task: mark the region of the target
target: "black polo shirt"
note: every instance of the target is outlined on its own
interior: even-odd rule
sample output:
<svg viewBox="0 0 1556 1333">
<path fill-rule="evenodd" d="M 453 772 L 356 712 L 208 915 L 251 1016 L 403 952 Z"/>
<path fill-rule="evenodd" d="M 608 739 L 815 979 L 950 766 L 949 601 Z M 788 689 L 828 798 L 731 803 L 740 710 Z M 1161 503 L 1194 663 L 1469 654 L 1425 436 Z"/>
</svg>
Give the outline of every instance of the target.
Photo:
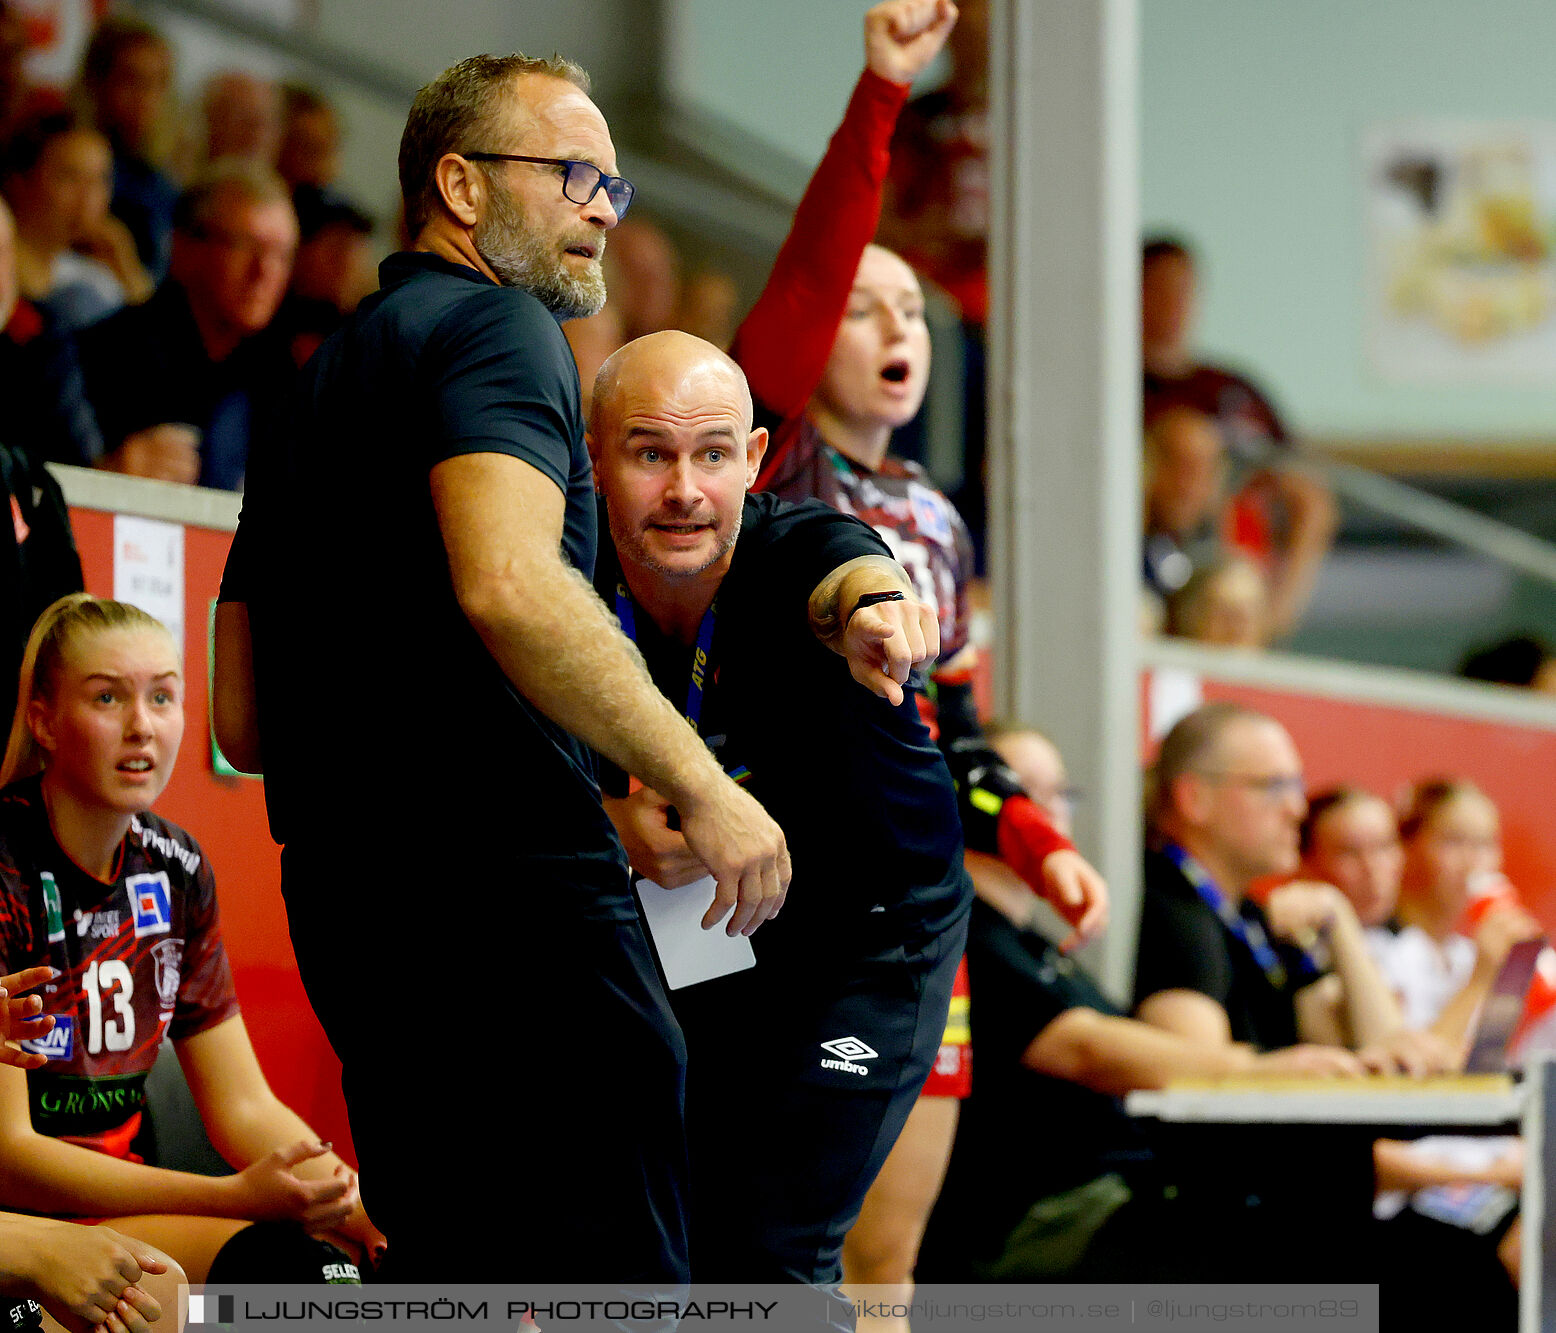
<svg viewBox="0 0 1556 1333">
<path fill-rule="evenodd" d="M 80 332 L 78 339 L 86 393 L 94 409 L 106 449 L 117 449 L 129 435 L 159 423 L 188 423 L 202 431 L 200 485 L 221 489 L 241 489 L 251 458 L 269 450 L 280 429 L 278 414 L 295 378 L 295 368 L 284 342 L 268 329 L 245 338 L 222 362 L 213 361 L 207 354 L 185 290 L 170 278 L 142 305 L 127 306 Z"/>
<path fill-rule="evenodd" d="M 427 253 L 401 253 L 381 265 L 382 286 L 320 349 L 303 372 L 281 447 L 252 476 L 221 595 L 250 605 L 272 833 L 290 845 L 338 847 L 366 837 L 368 854 L 400 841 L 418 886 L 455 861 L 521 861 L 530 878 L 622 890 L 625 859 L 600 805 L 592 752 L 526 701 L 506 678 L 457 605 L 430 492 L 428 474 L 441 461 L 473 452 L 509 454 L 543 471 L 566 495 L 562 554 L 586 576 L 593 568 L 597 528 L 576 368 L 557 322 L 534 297 Z M 477 885 L 461 885 L 457 902 L 482 893 Z M 609 915 L 627 910 L 613 898 Z"/>
<path fill-rule="evenodd" d="M 737 774 L 785 832 L 794 870 L 784 912 L 752 937 L 764 960 L 791 948 L 813 959 L 830 948 L 858 952 L 861 931 L 907 943 L 944 928 L 965 910 L 961 830 L 951 775 L 919 714 L 913 690 L 895 708 L 854 680 L 844 658 L 816 639 L 807 616 L 809 594 L 832 569 L 862 555 L 890 556 L 882 538 L 865 524 L 814 500 L 792 505 L 766 493 L 748 496 L 733 560 L 717 596 L 700 731 L 726 770 Z M 630 607 L 637 640 L 656 684 L 678 709 L 687 704 L 694 649 L 660 634 L 647 612 Z M 617 604 L 620 577 L 614 547 L 606 537 L 595 586 L 607 603 Z"/>
<path fill-rule="evenodd" d="M 1117 1017 L 1119 1012 L 1081 967 L 1038 933 L 1019 929 L 986 903 L 975 900 L 970 920 L 967 953 L 971 994 L 971 1029 L 976 1061 L 971 1097 L 963 1105 L 950 1164 L 925 1244 L 928 1271 L 938 1280 L 965 1275 L 965 1264 L 997 1257 L 1011 1230 L 1035 1202 L 1073 1188 L 1113 1170 L 1129 1178 L 1152 1157 L 1146 1138 L 1115 1098 L 1033 1070 L 1024 1064 L 1025 1051 L 1059 1016 L 1078 1007 Z"/>
<path fill-rule="evenodd" d="M 1217 1002 L 1227 1013 L 1233 1039 L 1267 1050 L 1280 1049 L 1298 1042 L 1295 993 L 1319 977 L 1310 960 L 1300 949 L 1272 936 L 1261 908 L 1249 899 L 1238 904 L 1237 914 L 1268 939 L 1273 956 L 1269 966 L 1260 963 L 1246 941 L 1226 926 L 1167 855 L 1154 849 L 1145 854 L 1135 988 L 1136 1006 L 1157 992 L 1178 989 L 1198 992 Z"/>
</svg>

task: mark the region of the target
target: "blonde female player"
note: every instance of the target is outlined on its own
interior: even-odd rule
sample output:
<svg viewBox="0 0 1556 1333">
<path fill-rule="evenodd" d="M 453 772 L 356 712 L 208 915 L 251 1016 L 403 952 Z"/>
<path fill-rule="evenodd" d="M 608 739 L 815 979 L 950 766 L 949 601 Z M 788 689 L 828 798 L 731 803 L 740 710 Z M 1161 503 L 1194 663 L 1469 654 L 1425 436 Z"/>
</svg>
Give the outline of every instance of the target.
<svg viewBox="0 0 1556 1333">
<path fill-rule="evenodd" d="M 268 1087 L 244 1029 L 221 936 L 212 873 L 200 848 L 183 830 L 148 812 L 172 775 L 184 727 L 181 655 L 163 625 L 133 606 L 74 593 L 47 608 L 32 632 L 22 667 L 18 703 L 0 781 L 0 970 L 49 965 L 60 975 L 40 988 L 54 1028 L 23 1047 L 48 1058 L 35 1069 L 0 1067 L 0 1206 L 56 1215 L 111 1219 L 115 1229 L 166 1251 L 195 1282 L 356 1280 L 347 1256 L 331 1240 L 373 1259 L 385 1244 L 361 1208 L 354 1174 Z M 146 1165 L 130 1149 L 141 1120 L 145 1080 L 164 1034 L 171 1037 L 209 1137 L 237 1174 L 208 1177 Z"/>
<path fill-rule="evenodd" d="M 55 1333 L 62 1328 L 107 1333 L 149 1333 L 149 1325 L 176 1307 L 178 1285 L 187 1280 L 180 1268 L 151 1247 L 121 1235 L 104 1226 L 88 1227 L 46 1218 L 0 1212 L 0 1333 L 13 1333 L 40 1328 Z M 22 993 L 56 979 L 52 967 L 38 967 L 0 977 L 0 1063 L 24 1070 L 39 1067 L 47 1057 L 24 1050 L 19 1043 L 44 1037 L 53 1028 L 54 1018 L 43 1013 L 41 997 Z"/>
</svg>

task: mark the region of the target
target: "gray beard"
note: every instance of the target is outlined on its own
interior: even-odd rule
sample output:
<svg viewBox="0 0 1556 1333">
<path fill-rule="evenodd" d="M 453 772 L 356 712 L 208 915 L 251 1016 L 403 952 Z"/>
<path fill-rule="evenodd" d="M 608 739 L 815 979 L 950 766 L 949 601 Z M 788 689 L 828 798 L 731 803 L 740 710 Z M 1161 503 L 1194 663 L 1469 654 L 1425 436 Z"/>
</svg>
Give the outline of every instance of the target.
<svg viewBox="0 0 1556 1333">
<path fill-rule="evenodd" d="M 595 259 L 581 274 L 569 270 L 563 257 L 528 225 L 522 206 L 500 187 L 488 191 L 489 211 L 473 231 L 472 240 L 477 252 L 503 285 L 528 291 L 560 321 L 596 315 L 607 300 L 601 261 L 604 245 L 603 235 L 593 242 L 598 246 Z"/>
</svg>

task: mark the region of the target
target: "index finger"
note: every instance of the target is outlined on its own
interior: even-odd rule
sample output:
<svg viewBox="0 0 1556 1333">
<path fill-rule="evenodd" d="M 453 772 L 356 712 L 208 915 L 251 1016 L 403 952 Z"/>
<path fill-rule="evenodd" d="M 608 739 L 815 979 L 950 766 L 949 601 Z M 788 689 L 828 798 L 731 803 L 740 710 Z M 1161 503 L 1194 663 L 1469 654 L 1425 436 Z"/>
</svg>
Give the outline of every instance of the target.
<svg viewBox="0 0 1556 1333">
<path fill-rule="evenodd" d="M 901 686 L 891 678 L 889 674 L 879 668 L 849 660 L 850 672 L 858 683 L 895 706 L 900 705 L 904 697 Z"/>
<path fill-rule="evenodd" d="M 46 964 L 25 969 L 19 972 L 0 976 L 0 989 L 14 996 L 21 992 L 28 990 L 52 980 L 56 976 L 55 969 Z"/>
</svg>

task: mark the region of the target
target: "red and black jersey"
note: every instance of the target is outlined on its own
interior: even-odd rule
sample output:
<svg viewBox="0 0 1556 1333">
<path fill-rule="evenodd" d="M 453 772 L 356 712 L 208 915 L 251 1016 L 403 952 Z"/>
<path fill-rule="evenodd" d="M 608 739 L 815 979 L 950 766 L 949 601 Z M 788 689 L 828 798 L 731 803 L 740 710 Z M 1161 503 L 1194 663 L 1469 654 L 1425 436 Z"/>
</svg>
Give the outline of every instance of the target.
<svg viewBox="0 0 1556 1333">
<path fill-rule="evenodd" d="M 825 443 L 807 419 L 766 488 L 787 501 L 815 498 L 838 510 L 856 516 L 876 530 L 912 579 L 918 598 L 937 609 L 941 640 L 940 661 L 948 661 L 970 641 L 968 583 L 975 565 L 971 540 L 961 516 L 918 465 L 888 456 L 875 471 L 848 459 Z"/>
<path fill-rule="evenodd" d="M 121 847 L 115 881 L 106 884 L 78 867 L 59 846 L 51 830 L 36 777 L 15 784 L 0 793 L 0 973 L 48 963 L 62 974 L 42 989 L 46 1011 L 56 1017 L 52 1032 L 23 1046 L 49 1056 L 47 1065 L 28 1074 L 32 1124 L 37 1131 L 124 1157 L 139 1123 L 146 1079 L 165 1034 L 182 1040 L 236 1015 L 238 1003 L 220 929 L 213 875 L 199 846 L 180 828 L 148 813 L 136 816 Z"/>
</svg>

